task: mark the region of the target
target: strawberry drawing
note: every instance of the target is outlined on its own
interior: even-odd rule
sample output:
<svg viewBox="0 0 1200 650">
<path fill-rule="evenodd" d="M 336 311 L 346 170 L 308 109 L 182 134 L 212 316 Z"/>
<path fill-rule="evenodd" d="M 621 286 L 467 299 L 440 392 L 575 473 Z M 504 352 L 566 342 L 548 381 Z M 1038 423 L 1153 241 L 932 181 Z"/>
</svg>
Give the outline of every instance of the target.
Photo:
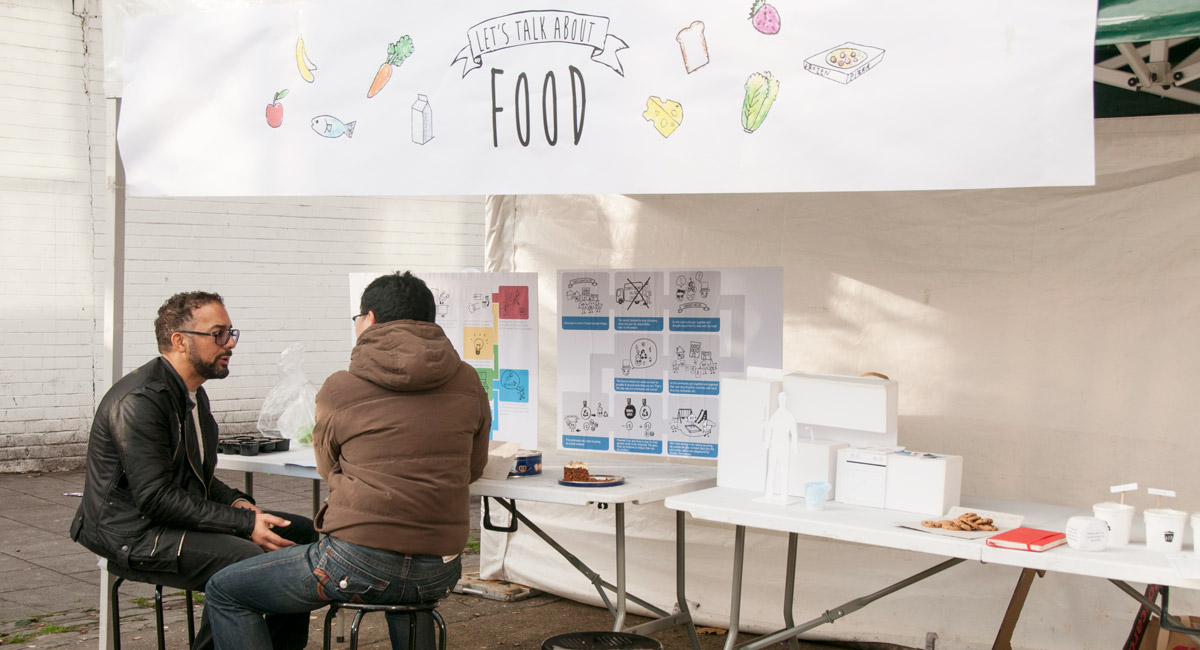
<svg viewBox="0 0 1200 650">
<path fill-rule="evenodd" d="M 781 21 L 778 10 L 773 6 L 766 3 L 766 0 L 755 0 L 751 11 L 750 18 L 755 29 L 761 33 L 768 35 L 773 35 L 779 33 Z"/>
</svg>

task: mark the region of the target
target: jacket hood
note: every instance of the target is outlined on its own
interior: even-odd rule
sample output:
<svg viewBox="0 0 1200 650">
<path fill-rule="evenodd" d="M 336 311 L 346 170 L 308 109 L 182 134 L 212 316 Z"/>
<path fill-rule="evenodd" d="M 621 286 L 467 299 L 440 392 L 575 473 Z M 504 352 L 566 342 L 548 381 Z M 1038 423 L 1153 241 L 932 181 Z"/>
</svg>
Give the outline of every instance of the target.
<svg viewBox="0 0 1200 650">
<path fill-rule="evenodd" d="M 349 370 L 352 375 L 394 391 L 423 391 L 443 385 L 453 377 L 460 367 L 461 359 L 441 327 L 435 323 L 410 320 L 399 320 L 373 325 L 363 332 L 352 351 Z"/>
</svg>

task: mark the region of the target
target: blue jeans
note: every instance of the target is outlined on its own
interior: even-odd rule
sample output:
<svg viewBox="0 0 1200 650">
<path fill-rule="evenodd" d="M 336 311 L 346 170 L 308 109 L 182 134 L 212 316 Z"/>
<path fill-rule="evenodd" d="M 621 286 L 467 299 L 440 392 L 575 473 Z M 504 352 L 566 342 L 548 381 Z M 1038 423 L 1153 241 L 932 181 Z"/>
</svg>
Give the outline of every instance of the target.
<svg viewBox="0 0 1200 650">
<path fill-rule="evenodd" d="M 354 544 L 329 536 L 313 544 L 294 546 L 239 562 L 221 570 L 209 580 L 206 591 L 206 612 L 211 623 L 217 650 L 259 649 L 272 647 L 264 615 L 269 614 L 311 612 L 333 602 L 381 604 L 403 604 L 435 601 L 447 596 L 461 575 L 461 556 L 447 563 L 440 556 L 408 555 Z M 431 624 L 418 626 L 418 649 L 408 649 L 408 615 L 388 615 L 389 633 L 394 650 L 422 650 L 435 647 Z M 424 623 L 430 618 L 421 615 L 418 620 Z"/>
</svg>

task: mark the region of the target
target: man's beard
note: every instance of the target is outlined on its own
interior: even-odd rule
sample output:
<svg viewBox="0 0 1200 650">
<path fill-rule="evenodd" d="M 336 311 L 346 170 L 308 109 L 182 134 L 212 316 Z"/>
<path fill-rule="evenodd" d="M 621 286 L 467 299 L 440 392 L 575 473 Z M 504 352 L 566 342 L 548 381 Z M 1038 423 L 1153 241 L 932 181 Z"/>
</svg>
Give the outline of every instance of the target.
<svg viewBox="0 0 1200 650">
<path fill-rule="evenodd" d="M 188 359 L 192 365 L 197 374 L 206 379 L 223 379 L 229 375 L 229 368 L 226 366 L 222 367 L 218 363 L 220 359 L 227 358 L 232 355 L 223 353 L 211 361 L 207 361 L 200 358 L 194 348 L 189 350 Z"/>
</svg>

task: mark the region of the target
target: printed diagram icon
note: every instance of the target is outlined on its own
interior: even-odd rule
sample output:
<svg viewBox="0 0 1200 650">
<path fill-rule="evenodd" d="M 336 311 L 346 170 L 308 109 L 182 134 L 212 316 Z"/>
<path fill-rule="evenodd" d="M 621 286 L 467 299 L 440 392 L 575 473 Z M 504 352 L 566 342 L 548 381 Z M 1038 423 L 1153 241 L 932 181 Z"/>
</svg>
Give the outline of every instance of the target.
<svg viewBox="0 0 1200 650">
<path fill-rule="evenodd" d="M 645 338 L 641 338 L 634 341 L 630 350 L 630 359 L 632 368 L 647 368 L 653 366 L 657 360 L 657 346 L 654 341 Z"/>
<path fill-rule="evenodd" d="M 618 288 L 616 292 L 616 300 L 618 305 L 626 304 L 627 310 L 636 305 L 641 305 L 649 309 L 652 296 L 652 288 L 650 285 L 650 277 L 641 282 L 639 282 L 627 278 L 623 287 Z"/>
</svg>

